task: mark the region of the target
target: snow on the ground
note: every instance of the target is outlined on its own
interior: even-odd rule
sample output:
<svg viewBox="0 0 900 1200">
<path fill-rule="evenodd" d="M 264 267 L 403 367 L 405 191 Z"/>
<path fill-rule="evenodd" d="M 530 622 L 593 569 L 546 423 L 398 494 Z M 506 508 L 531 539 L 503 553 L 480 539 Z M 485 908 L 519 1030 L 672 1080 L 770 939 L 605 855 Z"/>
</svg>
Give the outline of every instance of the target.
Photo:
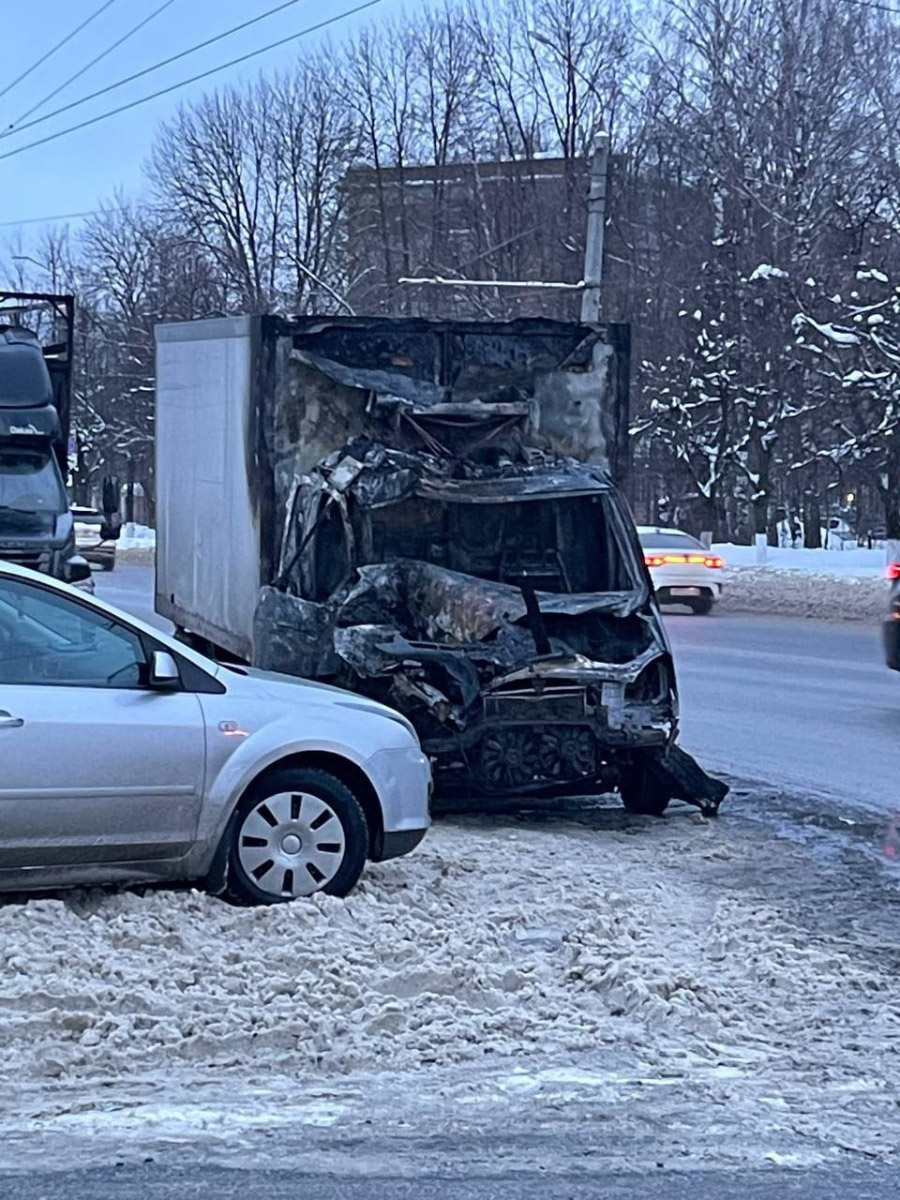
<svg viewBox="0 0 900 1200">
<path fill-rule="evenodd" d="M 766 568 L 802 571 L 818 575 L 849 576 L 860 578 L 884 578 L 886 565 L 886 553 L 885 548 L 836 550 L 814 549 L 795 549 L 770 546 L 766 548 Z M 713 545 L 713 552 L 723 558 L 728 566 L 739 567 L 758 567 L 756 546 L 746 546 L 727 543 Z"/>
<path fill-rule="evenodd" d="M 118 543 L 118 549 L 124 551 L 149 551 L 155 549 L 156 539 L 155 530 L 147 526 L 134 523 L 126 523 L 122 528 L 121 534 Z"/>
<path fill-rule="evenodd" d="M 711 549 L 726 562 L 724 578 L 725 590 L 718 610 L 838 620 L 882 621 L 887 610 L 886 553 L 885 548 L 836 550 L 767 547 L 765 565 L 756 564 L 756 547 L 719 543 Z"/>
<path fill-rule="evenodd" d="M 764 567 L 733 567 L 727 572 L 723 597 L 718 606 L 719 611 L 804 617 L 825 620 L 856 620 L 876 623 L 884 620 L 888 609 L 889 586 L 885 578 L 850 575 L 819 575 L 812 572 Z"/>
<path fill-rule="evenodd" d="M 805 1138 L 847 1138 L 878 1153 L 894 1153 L 895 1107 L 892 1097 L 900 1038 L 900 978 L 875 955 L 863 959 L 841 944 L 814 940 L 779 907 L 778 896 L 711 886 L 685 864 L 740 873 L 749 850 L 729 841 L 724 826 L 681 813 L 661 822 L 624 821 L 602 830 L 465 821 L 440 825 L 412 858 L 369 868 L 361 889 L 347 900 L 323 898 L 267 909 L 237 909 L 193 891 L 86 892 L 0 907 L 0 1075 L 7 1088 L 66 1089 L 83 1082 L 99 1112 L 109 1094 L 98 1082 L 137 1080 L 182 1090 L 210 1078 L 315 1081 L 406 1076 L 427 1088 L 432 1072 L 488 1063 L 504 1079 L 520 1067 L 532 1076 L 561 1063 L 573 1069 L 627 1053 L 659 1082 L 684 1087 L 683 1110 L 702 1120 L 704 1102 L 760 1125 L 770 1146 L 777 1106 Z"/>
</svg>

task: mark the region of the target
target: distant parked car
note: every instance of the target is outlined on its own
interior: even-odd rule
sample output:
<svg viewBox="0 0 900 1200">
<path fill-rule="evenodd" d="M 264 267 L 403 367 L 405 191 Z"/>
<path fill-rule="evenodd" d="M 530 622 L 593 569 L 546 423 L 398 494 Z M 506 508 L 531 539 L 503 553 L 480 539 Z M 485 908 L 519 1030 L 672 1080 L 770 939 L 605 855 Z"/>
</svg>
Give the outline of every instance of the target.
<svg viewBox="0 0 900 1200">
<path fill-rule="evenodd" d="M 88 562 L 98 565 L 105 571 L 113 571 L 115 564 L 118 532 L 103 513 L 91 508 L 79 506 L 72 506 L 75 531 L 76 549 Z"/>
<path fill-rule="evenodd" d="M 697 539 L 682 531 L 671 528 L 639 526 L 638 532 L 646 563 L 653 581 L 659 604 L 684 604 L 700 615 L 708 614 L 722 595 L 724 586 L 723 575 L 725 564 L 723 559 L 707 550 Z"/>
<path fill-rule="evenodd" d="M 891 589 L 889 605 L 889 615 L 884 625 L 884 639 L 887 665 L 891 670 L 900 671 L 900 562 L 894 562 L 887 567 L 887 577 L 891 582 Z"/>
<path fill-rule="evenodd" d="M 429 825 L 430 765 L 408 720 L 383 704 L 331 687 L 259 671 L 216 664 L 146 625 L 45 576 L 0 561 L 0 891 L 40 890 L 78 884 L 197 881 L 244 904 L 274 903 L 321 892 L 344 896 L 355 886 L 368 859 L 382 861 L 408 853 L 421 841 Z"/>
</svg>

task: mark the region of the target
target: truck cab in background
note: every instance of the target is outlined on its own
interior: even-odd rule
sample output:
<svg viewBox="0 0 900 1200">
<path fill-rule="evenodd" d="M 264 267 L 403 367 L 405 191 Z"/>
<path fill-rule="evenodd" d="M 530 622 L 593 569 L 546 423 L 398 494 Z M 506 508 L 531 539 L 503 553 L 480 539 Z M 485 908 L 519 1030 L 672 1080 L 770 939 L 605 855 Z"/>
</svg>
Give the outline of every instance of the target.
<svg viewBox="0 0 900 1200">
<path fill-rule="evenodd" d="M 74 584 L 90 578 L 90 566 L 76 554 L 75 528 L 66 487 L 71 406 L 74 329 L 74 299 L 69 296 L 0 292 L 0 558 L 34 569 Z"/>
</svg>

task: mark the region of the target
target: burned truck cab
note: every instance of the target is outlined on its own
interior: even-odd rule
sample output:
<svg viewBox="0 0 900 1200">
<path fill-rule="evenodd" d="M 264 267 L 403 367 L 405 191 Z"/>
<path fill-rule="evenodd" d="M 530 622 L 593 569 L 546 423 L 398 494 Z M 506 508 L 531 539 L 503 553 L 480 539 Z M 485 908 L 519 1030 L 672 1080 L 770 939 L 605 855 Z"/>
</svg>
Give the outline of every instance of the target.
<svg viewBox="0 0 900 1200">
<path fill-rule="evenodd" d="M 356 478 L 372 496 L 381 488 L 392 502 L 359 506 L 348 496 L 347 542 L 338 556 L 353 556 L 358 580 L 334 610 L 334 644 L 343 665 L 335 674 L 339 682 L 370 688 L 412 720 L 434 761 L 440 794 L 494 796 L 613 789 L 631 752 L 668 750 L 677 733 L 677 700 L 671 656 L 625 507 L 611 480 L 601 471 L 570 460 L 535 461 L 498 476 L 489 468 L 470 465 L 468 479 L 446 478 L 437 459 L 413 465 L 383 449 L 367 450 Z M 320 526 L 309 547 L 311 567 L 336 561 L 334 531 Z"/>
</svg>

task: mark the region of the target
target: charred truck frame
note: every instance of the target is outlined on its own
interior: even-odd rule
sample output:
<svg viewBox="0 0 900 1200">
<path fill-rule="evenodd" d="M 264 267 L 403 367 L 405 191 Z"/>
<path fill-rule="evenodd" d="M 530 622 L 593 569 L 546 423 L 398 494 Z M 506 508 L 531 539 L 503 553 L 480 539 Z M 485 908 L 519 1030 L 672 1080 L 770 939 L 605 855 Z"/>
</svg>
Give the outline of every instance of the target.
<svg viewBox="0 0 900 1200">
<path fill-rule="evenodd" d="M 158 330 L 157 468 L 158 498 L 157 609 L 199 647 L 271 670 L 339 684 L 385 701 L 409 717 L 434 763 L 438 795 L 518 796 L 619 789 L 628 809 L 659 814 L 675 796 L 715 813 L 727 789 L 677 748 L 678 704 L 672 656 L 628 508 L 613 480 L 628 460 L 628 326 L 580 326 L 538 318 L 502 323 L 342 317 L 285 320 L 260 316 L 161 326 Z"/>
</svg>

